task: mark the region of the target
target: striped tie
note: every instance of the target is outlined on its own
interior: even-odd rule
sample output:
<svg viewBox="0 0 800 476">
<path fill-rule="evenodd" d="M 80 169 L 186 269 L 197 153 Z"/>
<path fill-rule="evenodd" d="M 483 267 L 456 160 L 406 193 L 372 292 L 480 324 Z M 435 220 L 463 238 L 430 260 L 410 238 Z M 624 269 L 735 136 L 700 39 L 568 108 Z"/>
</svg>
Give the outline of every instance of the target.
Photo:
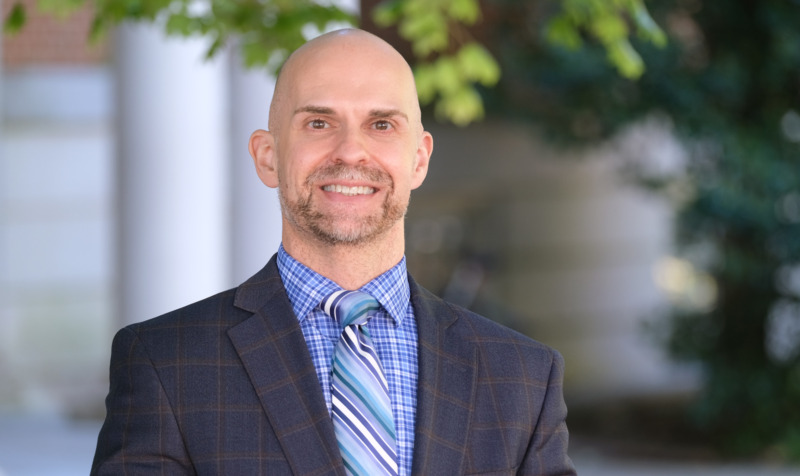
<svg viewBox="0 0 800 476">
<path fill-rule="evenodd" d="M 382 366 L 378 358 L 368 331 L 364 326 L 380 305 L 371 295 L 357 291 L 337 291 L 321 302 L 322 309 L 342 326 L 343 331 L 335 348 L 332 369 L 332 416 L 336 435 L 347 473 L 355 476 L 398 475 L 395 430 L 386 380 Z"/>
</svg>

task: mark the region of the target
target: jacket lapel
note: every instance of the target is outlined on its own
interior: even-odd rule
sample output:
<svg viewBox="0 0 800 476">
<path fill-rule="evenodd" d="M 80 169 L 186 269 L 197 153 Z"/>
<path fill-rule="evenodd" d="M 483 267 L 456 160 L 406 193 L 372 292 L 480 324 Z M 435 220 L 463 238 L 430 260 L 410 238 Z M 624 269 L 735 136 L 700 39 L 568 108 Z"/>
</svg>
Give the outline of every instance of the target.
<svg viewBox="0 0 800 476">
<path fill-rule="evenodd" d="M 413 305 L 418 328 L 419 349 L 419 369 L 415 431 L 415 443 L 412 474 L 463 474 L 469 430 L 473 412 L 477 378 L 477 353 L 474 345 L 463 336 L 458 325 L 458 316 L 448 304 L 420 287 L 409 277 Z"/>
<path fill-rule="evenodd" d="M 234 305 L 255 314 L 227 332 L 241 359 L 294 474 L 317 472 L 322 467 L 331 468 L 334 474 L 345 475 L 344 469 L 332 425 L 306 343 L 282 283 L 274 257 L 262 270 L 238 288 Z M 457 313 L 443 301 L 422 288 L 409 276 L 412 302 L 418 327 L 419 368 L 413 464 L 412 474 L 461 474 L 465 465 L 468 432 L 472 418 L 477 379 L 477 351 L 459 330 Z"/>
<path fill-rule="evenodd" d="M 297 319 L 292 309 L 278 272 L 274 255 L 265 268 L 238 288 L 234 305 L 255 314 L 227 332 L 240 357 L 294 474 L 307 474 L 326 467 L 332 469 L 331 473 L 344 475 L 344 469 L 330 417 L 327 410 L 314 366 Z"/>
</svg>

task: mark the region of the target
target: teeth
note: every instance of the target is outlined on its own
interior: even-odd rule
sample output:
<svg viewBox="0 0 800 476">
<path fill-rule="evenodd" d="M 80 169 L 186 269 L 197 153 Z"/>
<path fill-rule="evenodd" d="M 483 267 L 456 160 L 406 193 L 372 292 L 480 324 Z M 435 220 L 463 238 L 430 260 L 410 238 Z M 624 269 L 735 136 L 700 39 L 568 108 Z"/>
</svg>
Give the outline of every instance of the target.
<svg viewBox="0 0 800 476">
<path fill-rule="evenodd" d="M 323 187 L 324 191 L 340 193 L 344 195 L 350 196 L 371 194 L 375 192 L 374 188 L 364 186 L 352 187 L 344 186 L 336 184 L 337 185 L 327 185 Z"/>
</svg>

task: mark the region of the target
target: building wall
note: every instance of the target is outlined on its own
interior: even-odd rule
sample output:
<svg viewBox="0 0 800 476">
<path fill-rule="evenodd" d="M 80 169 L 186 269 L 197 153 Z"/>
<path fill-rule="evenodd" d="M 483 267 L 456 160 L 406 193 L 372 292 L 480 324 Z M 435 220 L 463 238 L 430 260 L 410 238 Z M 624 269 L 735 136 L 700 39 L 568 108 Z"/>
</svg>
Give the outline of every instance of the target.
<svg viewBox="0 0 800 476">
<path fill-rule="evenodd" d="M 26 54 L 9 54 L 0 83 L 3 97 L 0 172 L 0 380 L 10 384 L 0 386 L 0 409 L 102 416 L 104 397 L 107 391 L 108 357 L 113 333 L 124 324 L 146 319 L 233 286 L 261 268 L 277 248 L 281 236 L 277 194 L 259 182 L 247 150 L 247 138 L 256 128 L 266 128 L 273 83 L 263 71 L 244 72 L 241 59 L 225 50 L 213 61 L 205 61 L 205 40 L 166 38 L 160 26 L 128 24 L 118 29 L 99 50 L 64 53 L 59 44 L 84 50 L 89 14 L 78 13 L 62 29 L 38 28 L 34 17 L 27 26 L 34 36 L 3 42 L 7 50 L 24 49 Z M 53 37 L 44 42 L 37 34 Z"/>
<path fill-rule="evenodd" d="M 32 9 L 27 28 L 17 37 L 3 36 L 2 117 L 0 160 L 0 382 L 0 409 L 40 412 L 75 413 L 93 412 L 105 390 L 110 328 L 109 316 L 113 305 L 113 193 L 112 189 L 113 163 L 111 70 L 106 62 L 107 44 L 86 47 L 89 11 L 79 11 L 67 22 L 35 14 L 31 1 L 24 2 Z M 4 14 L 13 2 L 3 2 Z"/>
<path fill-rule="evenodd" d="M 28 20 L 22 32 L 12 36 L 3 35 L 3 66 L 10 69 L 40 65 L 94 65 L 105 62 L 109 58 L 110 46 L 107 38 L 101 38 L 94 42 L 90 41 L 88 34 L 92 21 L 92 11 L 87 5 L 65 15 L 43 14 L 36 5 L 38 0 L 21 0 L 28 14 Z M 4 0 L 0 9 L 5 19 L 17 0 Z"/>
</svg>

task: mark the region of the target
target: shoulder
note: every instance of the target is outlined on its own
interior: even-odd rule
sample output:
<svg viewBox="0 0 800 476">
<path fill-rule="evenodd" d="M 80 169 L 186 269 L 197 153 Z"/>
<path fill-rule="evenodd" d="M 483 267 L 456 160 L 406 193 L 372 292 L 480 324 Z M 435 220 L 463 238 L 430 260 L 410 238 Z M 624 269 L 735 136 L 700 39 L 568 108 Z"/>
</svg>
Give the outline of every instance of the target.
<svg viewBox="0 0 800 476">
<path fill-rule="evenodd" d="M 154 364 L 179 361 L 189 355 L 215 352 L 225 341 L 225 335 L 229 329 L 253 314 L 237 308 L 233 305 L 235 289 L 225 291 L 156 317 L 126 326 L 116 333 L 112 346 L 112 355 L 118 354 L 129 359 L 134 355 L 143 352 Z"/>
<path fill-rule="evenodd" d="M 410 280 L 412 292 L 412 299 L 420 328 L 433 325 L 445 330 L 444 334 L 451 338 L 473 346 L 485 359 L 501 362 L 519 361 L 525 367 L 532 365 L 544 372 L 548 373 L 552 370 L 559 374 L 563 369 L 563 359 L 559 352 L 551 347 L 476 313 L 442 299 Z"/>
<path fill-rule="evenodd" d="M 126 329 L 136 334 L 159 333 L 167 332 L 172 329 L 180 329 L 186 331 L 196 331 L 206 329 L 227 329 L 252 316 L 254 312 L 273 297 L 277 291 L 283 289 L 277 269 L 275 256 L 259 272 L 238 286 L 216 294 L 150 319 L 130 325 Z"/>
<path fill-rule="evenodd" d="M 173 328 L 184 327 L 192 327 L 225 324 L 230 325 L 231 319 L 236 320 L 235 313 L 234 299 L 237 288 L 233 288 L 195 302 L 153 318 L 127 326 L 128 329 L 136 334 L 146 333 L 156 331 L 165 331 Z M 242 313 L 243 318 L 250 313 Z"/>
<path fill-rule="evenodd" d="M 533 364 L 544 372 L 549 372 L 553 366 L 563 369 L 563 358 L 557 350 L 534 339 L 502 325 L 488 318 L 451 303 L 446 303 L 459 317 L 457 326 L 463 329 L 464 338 L 468 339 L 481 349 L 485 358 L 508 362 L 509 358 L 518 359 L 521 364 Z"/>
</svg>

